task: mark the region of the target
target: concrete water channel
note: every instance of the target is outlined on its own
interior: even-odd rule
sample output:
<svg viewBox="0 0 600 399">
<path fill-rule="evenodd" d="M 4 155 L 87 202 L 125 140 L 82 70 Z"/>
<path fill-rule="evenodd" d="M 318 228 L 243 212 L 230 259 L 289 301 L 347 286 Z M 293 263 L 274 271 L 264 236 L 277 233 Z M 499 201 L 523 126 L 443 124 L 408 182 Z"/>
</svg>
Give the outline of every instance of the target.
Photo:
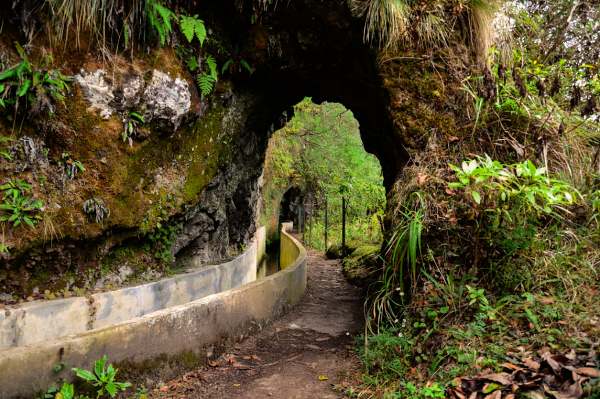
<svg viewBox="0 0 600 399">
<path fill-rule="evenodd" d="M 10 308 L 0 313 L 0 398 L 27 397 L 44 390 L 58 379 L 71 379 L 71 367 L 90 368 L 94 360 L 106 355 L 114 362 L 125 361 L 140 362 L 165 355 L 171 356 L 190 351 L 200 353 L 208 346 L 237 336 L 280 315 L 300 300 L 306 288 L 306 249 L 288 232 L 293 227 L 286 222 L 281 229 L 279 267 L 276 262 L 266 260 L 265 228 L 258 229 L 254 239 L 243 254 L 226 263 L 203 268 L 152 283 L 81 297 L 50 301 L 38 301 Z M 52 369 L 58 364 L 64 365 L 64 371 L 57 373 Z"/>
</svg>

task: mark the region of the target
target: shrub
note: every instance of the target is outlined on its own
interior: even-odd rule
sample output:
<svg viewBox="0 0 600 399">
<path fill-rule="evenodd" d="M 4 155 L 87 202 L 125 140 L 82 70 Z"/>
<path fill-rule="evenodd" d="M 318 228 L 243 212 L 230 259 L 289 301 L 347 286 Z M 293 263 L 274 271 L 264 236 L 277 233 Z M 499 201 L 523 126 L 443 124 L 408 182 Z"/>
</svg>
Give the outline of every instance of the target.
<svg viewBox="0 0 600 399">
<path fill-rule="evenodd" d="M 17 110 L 20 108 L 27 109 L 31 109 L 35 112 L 40 112 L 45 110 L 50 113 L 54 113 L 54 102 L 62 103 L 69 90 L 69 78 L 65 76 L 57 69 L 47 69 L 46 65 L 50 63 L 51 59 L 48 59 L 39 67 L 34 66 L 29 60 L 23 48 L 17 42 L 15 45 L 21 61 L 13 67 L 7 69 L 0 73 L 0 108 L 6 108 L 10 106 Z"/>
<path fill-rule="evenodd" d="M 41 218 L 40 213 L 43 209 L 43 202 L 28 195 L 32 188 L 30 184 L 20 179 L 14 179 L 0 186 L 0 190 L 2 190 L 4 194 L 2 203 L 0 203 L 0 210 L 3 212 L 0 216 L 0 221 L 5 222 L 12 223 L 13 227 L 17 227 L 23 224 L 33 228 Z"/>
</svg>

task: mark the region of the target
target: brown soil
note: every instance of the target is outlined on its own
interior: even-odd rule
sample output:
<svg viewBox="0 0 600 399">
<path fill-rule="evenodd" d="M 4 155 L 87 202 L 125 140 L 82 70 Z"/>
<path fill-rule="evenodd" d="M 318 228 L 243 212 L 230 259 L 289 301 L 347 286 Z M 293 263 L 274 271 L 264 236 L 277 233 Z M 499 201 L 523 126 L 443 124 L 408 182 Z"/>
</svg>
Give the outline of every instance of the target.
<svg viewBox="0 0 600 399">
<path fill-rule="evenodd" d="M 326 260 L 317 252 L 310 251 L 308 261 L 308 288 L 304 298 L 292 311 L 263 330 L 231 348 L 228 352 L 207 366 L 184 374 L 151 392 L 150 398 L 279 398 L 283 399 L 304 398 L 344 398 L 345 387 L 352 383 L 359 370 L 359 362 L 354 351 L 356 335 L 360 333 L 363 325 L 361 291 L 350 285 L 343 276 L 339 262 Z"/>
</svg>

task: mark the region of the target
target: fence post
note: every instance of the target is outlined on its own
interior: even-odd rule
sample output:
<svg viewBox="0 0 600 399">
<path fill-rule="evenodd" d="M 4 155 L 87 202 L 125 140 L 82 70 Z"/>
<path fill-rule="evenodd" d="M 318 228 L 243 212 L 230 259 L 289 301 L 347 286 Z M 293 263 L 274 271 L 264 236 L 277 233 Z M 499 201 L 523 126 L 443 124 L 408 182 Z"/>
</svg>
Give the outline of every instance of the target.
<svg viewBox="0 0 600 399">
<path fill-rule="evenodd" d="M 345 253 L 346 243 L 346 199 L 344 195 L 342 198 L 342 253 Z"/>
<path fill-rule="evenodd" d="M 328 244 L 328 208 L 327 197 L 325 197 L 325 203 L 324 201 L 325 210 L 324 208 L 325 215 L 324 213 L 325 218 L 324 223 L 324 251 L 327 252 Z"/>
</svg>

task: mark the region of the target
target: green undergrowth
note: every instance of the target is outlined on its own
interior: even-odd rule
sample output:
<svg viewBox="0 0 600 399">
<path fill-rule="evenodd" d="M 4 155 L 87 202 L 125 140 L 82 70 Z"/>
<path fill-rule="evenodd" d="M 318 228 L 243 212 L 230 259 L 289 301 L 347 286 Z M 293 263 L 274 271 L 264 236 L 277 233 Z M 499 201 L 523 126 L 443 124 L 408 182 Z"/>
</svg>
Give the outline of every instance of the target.
<svg viewBox="0 0 600 399">
<path fill-rule="evenodd" d="M 599 259 L 596 237 L 578 231 L 578 242 L 541 242 L 534 254 L 537 260 L 525 275 L 522 265 L 516 264 L 500 273 L 505 278 L 518 278 L 523 284 L 520 289 L 510 292 L 493 293 L 483 287 L 484 283 L 471 274 L 424 275 L 423 287 L 399 318 L 387 323 L 374 333 L 360 339 L 358 346 L 364 369 L 361 390 L 364 397 L 405 398 L 445 398 L 445 389 L 454 386 L 456 377 L 471 376 L 487 372 L 501 372 L 505 363 L 529 357 L 544 349 L 556 353 L 566 353 L 571 350 L 590 351 L 600 343 L 600 304 L 597 299 L 600 288 L 600 279 L 597 270 Z M 564 231 L 568 236 L 577 232 Z"/>
</svg>

